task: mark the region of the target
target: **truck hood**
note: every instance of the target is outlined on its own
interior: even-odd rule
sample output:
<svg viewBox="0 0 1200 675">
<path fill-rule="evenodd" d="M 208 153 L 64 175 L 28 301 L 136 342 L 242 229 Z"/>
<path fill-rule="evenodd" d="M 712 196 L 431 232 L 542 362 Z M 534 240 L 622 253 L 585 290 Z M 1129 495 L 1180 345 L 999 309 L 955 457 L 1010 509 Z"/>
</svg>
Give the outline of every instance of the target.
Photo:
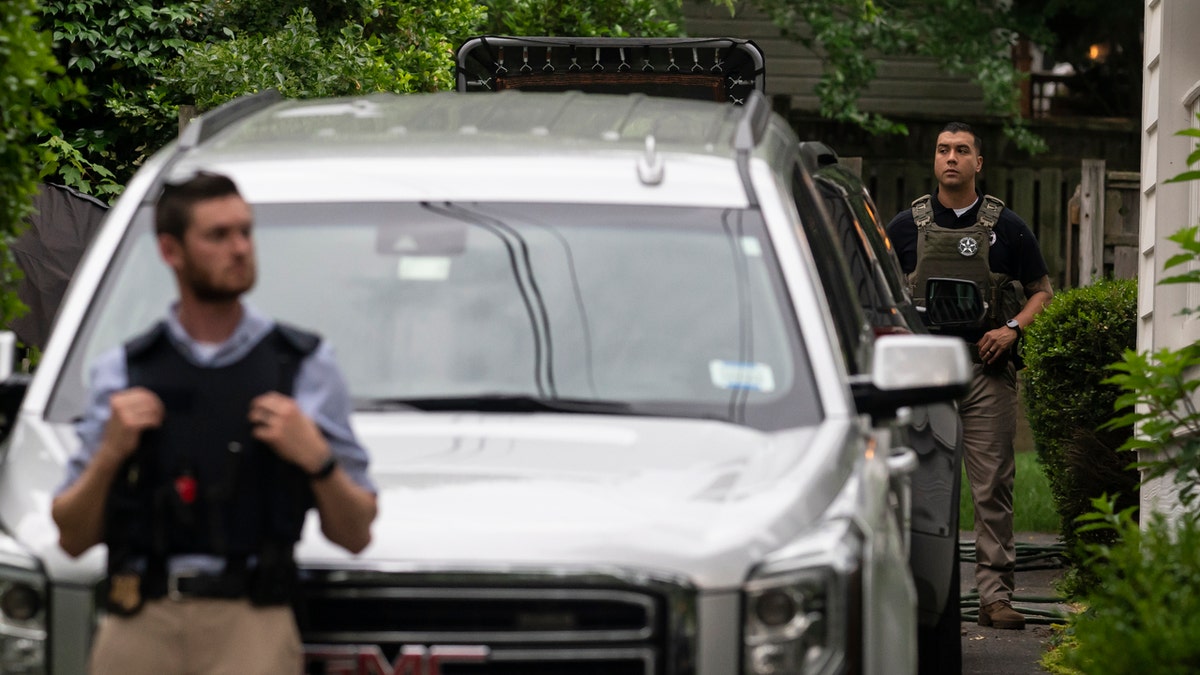
<svg viewBox="0 0 1200 675">
<path fill-rule="evenodd" d="M 372 474 L 379 490 L 379 512 L 370 546 L 350 564 L 423 569 L 599 568 L 616 566 L 684 575 L 703 588 L 739 586 L 754 562 L 783 545 L 823 513 L 845 481 L 852 455 L 844 451 L 845 428 L 832 425 L 767 433 L 715 421 L 569 415 L 395 414 L 360 416 L 355 427 L 372 457 Z M 313 517 L 299 553 L 305 562 L 336 561 L 343 566 L 349 558 L 317 535 Z"/>
<path fill-rule="evenodd" d="M 371 476 L 378 490 L 379 514 L 372 528 L 372 544 L 354 556 L 328 542 L 320 533 L 318 519 L 311 513 L 296 554 L 302 565 L 397 571 L 591 571 L 623 569 L 682 577 L 705 589 L 735 588 L 744 581 L 753 564 L 812 526 L 845 484 L 857 453 L 847 445 L 849 422 L 829 421 L 817 426 L 768 433 L 715 421 L 552 414 L 369 413 L 356 415 L 353 426 L 371 456 Z M 70 428 L 36 421 L 17 427 L 22 443 L 14 443 L 8 461 L 28 462 L 22 475 L 46 483 L 33 490 L 10 485 L 14 473 L 7 470 L 0 484 L 10 539 L 0 551 L 24 549 L 40 561 L 52 578 L 71 583 L 91 583 L 104 573 L 104 547 L 96 547 L 77 560 L 68 559 L 57 546 L 57 529 L 49 517 L 49 500 L 62 474 L 63 446 L 74 441 Z"/>
</svg>

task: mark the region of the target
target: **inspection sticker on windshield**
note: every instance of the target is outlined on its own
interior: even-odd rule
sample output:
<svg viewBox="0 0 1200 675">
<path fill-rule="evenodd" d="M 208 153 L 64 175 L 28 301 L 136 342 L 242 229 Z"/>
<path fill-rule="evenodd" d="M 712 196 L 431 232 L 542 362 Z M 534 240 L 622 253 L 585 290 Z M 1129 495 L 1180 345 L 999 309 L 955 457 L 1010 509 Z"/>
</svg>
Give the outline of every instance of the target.
<svg viewBox="0 0 1200 675">
<path fill-rule="evenodd" d="M 775 388 L 775 382 L 772 369 L 767 364 L 741 362 L 722 360 L 712 360 L 709 365 L 711 381 L 718 388 L 730 390 L 745 390 L 759 392 L 773 392 Z"/>
<path fill-rule="evenodd" d="M 398 278 L 402 280 L 427 281 L 443 281 L 449 278 L 451 267 L 451 261 L 450 257 L 430 256 L 402 256 L 399 260 L 397 270 Z"/>
</svg>

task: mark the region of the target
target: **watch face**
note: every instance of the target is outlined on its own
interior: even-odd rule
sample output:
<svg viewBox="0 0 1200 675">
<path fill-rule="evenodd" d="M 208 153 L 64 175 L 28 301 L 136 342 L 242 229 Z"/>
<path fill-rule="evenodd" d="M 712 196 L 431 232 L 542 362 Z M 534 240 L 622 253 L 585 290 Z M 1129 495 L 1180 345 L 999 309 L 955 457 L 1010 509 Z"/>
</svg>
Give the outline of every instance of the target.
<svg viewBox="0 0 1200 675">
<path fill-rule="evenodd" d="M 1011 319 L 1006 322 L 1007 327 L 1018 330 L 1020 329 L 1019 323 L 1015 319 Z"/>
</svg>

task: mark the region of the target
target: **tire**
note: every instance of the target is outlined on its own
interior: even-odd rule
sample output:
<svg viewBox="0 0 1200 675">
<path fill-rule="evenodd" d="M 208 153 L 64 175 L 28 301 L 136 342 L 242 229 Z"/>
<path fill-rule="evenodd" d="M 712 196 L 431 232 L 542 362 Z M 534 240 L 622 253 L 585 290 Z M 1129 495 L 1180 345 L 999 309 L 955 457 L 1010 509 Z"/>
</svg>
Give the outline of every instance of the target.
<svg viewBox="0 0 1200 675">
<path fill-rule="evenodd" d="M 935 625 L 918 627 L 918 672 L 922 675 L 962 675 L 961 598 L 961 568 L 956 536 L 955 553 L 950 588 L 943 611 Z"/>
</svg>

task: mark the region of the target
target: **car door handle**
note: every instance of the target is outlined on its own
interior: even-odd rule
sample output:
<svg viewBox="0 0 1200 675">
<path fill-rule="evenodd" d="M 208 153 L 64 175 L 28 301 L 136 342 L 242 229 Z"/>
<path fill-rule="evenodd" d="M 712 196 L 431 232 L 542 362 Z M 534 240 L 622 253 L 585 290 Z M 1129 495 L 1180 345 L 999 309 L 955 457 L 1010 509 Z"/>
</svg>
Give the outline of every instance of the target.
<svg viewBox="0 0 1200 675">
<path fill-rule="evenodd" d="M 909 475 L 915 471 L 919 465 L 919 459 L 915 450 L 909 447 L 899 447 L 893 449 L 887 460 L 887 465 L 889 473 L 893 477 Z"/>
</svg>

